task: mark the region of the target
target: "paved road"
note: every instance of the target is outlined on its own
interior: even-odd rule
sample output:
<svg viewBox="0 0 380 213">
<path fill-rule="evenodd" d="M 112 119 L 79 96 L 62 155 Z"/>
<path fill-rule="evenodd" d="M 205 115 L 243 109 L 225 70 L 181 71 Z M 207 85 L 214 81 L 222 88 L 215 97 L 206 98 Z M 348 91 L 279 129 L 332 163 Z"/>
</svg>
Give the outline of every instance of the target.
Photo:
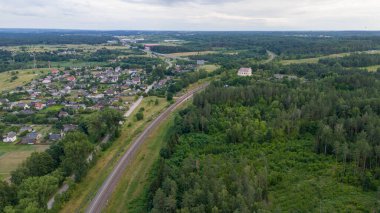
<svg viewBox="0 0 380 213">
<path fill-rule="evenodd" d="M 193 90 L 188 92 L 176 100 L 174 104 L 169 107 L 163 112 L 147 126 L 143 132 L 133 141 L 130 147 L 124 154 L 118 162 L 113 170 L 99 189 L 96 195 L 87 208 L 85 212 L 92 213 L 100 213 L 107 203 L 123 173 L 137 151 L 151 132 L 179 106 L 188 100 L 197 92 L 203 89 L 209 85 L 205 84 Z"/>
<path fill-rule="evenodd" d="M 124 114 L 124 117 L 129 117 L 141 103 L 143 99 L 143 96 L 140 96 L 130 107 L 128 111 Z M 152 85 L 148 86 L 146 90 L 145 89 L 145 93 L 148 93 L 153 87 L 156 82 L 155 81 Z"/>
<path fill-rule="evenodd" d="M 140 96 L 130 107 L 128 111 L 124 114 L 124 117 L 129 117 L 141 103 L 143 99 L 143 96 Z"/>
</svg>

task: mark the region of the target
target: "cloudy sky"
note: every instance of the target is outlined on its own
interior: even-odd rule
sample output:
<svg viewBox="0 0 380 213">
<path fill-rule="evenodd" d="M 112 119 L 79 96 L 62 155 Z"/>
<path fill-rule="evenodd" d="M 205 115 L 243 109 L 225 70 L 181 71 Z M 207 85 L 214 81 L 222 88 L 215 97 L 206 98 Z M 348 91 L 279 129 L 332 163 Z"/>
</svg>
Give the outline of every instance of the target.
<svg viewBox="0 0 380 213">
<path fill-rule="evenodd" d="M 149 30 L 380 30 L 380 0 L 374 0 L 251 0 L 0 0 L 0 28 L 27 28 L 96 29 Z"/>
</svg>

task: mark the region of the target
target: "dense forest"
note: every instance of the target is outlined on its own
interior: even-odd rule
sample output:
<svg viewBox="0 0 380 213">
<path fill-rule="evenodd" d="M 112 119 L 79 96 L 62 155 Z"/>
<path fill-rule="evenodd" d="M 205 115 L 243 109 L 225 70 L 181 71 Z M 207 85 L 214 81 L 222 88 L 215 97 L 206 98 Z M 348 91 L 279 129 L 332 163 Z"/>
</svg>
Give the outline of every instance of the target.
<svg viewBox="0 0 380 213">
<path fill-rule="evenodd" d="M 380 127 L 379 74 L 360 71 L 347 71 L 323 65 L 310 65 L 305 73 L 293 73 L 300 78 L 294 80 L 266 78 L 269 73 L 249 78 L 238 78 L 229 73 L 225 73 L 221 80 L 214 82 L 206 91 L 194 97 L 193 105 L 180 112 L 171 131 L 166 147 L 160 151 L 161 158 L 154 171 L 147 201 L 149 210 L 153 212 L 253 212 L 263 210 L 293 212 L 332 212 L 338 209 L 349 212 L 362 211 L 374 211 L 380 208 L 378 189 L 380 182 Z M 294 69 L 290 67 L 280 69 L 285 73 Z M 326 74 L 320 75 L 320 67 L 324 68 Z"/>
<path fill-rule="evenodd" d="M 376 65 L 380 65 L 380 54 L 350 54 L 350 55 L 340 58 L 327 58 L 321 59 L 320 58 L 319 63 L 326 64 L 332 66 L 336 64 L 338 64 L 344 67 L 366 67 Z"/>
<path fill-rule="evenodd" d="M 0 46 L 10 46 L 23 45 L 46 44 L 52 45 L 57 44 L 98 44 L 105 43 L 109 40 L 113 40 L 113 37 L 109 35 L 96 34 L 80 33 L 51 32 L 24 33 L 14 32 L 0 32 Z"/>
<path fill-rule="evenodd" d="M 371 36 L 370 34 L 357 36 L 360 34 L 350 33 L 345 34 L 337 33 L 320 32 L 319 34 L 306 32 L 266 32 L 222 32 L 218 33 L 206 32 L 199 32 L 190 34 L 179 34 L 173 35 L 174 38 L 184 40 L 188 42 L 180 46 L 171 47 L 167 46 L 162 46 L 153 48 L 154 51 L 163 53 L 186 52 L 209 50 L 248 50 L 254 48 L 260 48 L 269 50 L 275 53 L 285 59 L 292 59 L 314 57 L 318 56 L 339 53 L 380 49 L 380 38 L 377 36 Z"/>
<path fill-rule="evenodd" d="M 4 71 L 20 69 L 26 69 L 33 68 L 33 64 L 34 58 L 36 61 L 36 67 L 47 67 L 49 62 L 66 62 L 70 61 L 85 62 L 96 62 L 109 63 L 110 60 L 116 59 L 120 56 L 126 57 L 129 56 L 133 56 L 122 61 L 121 65 L 124 65 L 125 67 L 138 68 L 142 68 L 147 65 L 152 66 L 153 64 L 158 65 L 161 61 L 158 59 L 152 59 L 140 57 L 138 56 L 146 54 L 139 50 L 114 50 L 105 48 L 101 48 L 91 53 L 85 52 L 80 49 L 75 49 L 69 50 L 76 54 L 62 54 L 63 50 L 48 51 L 32 53 L 24 51 L 13 52 L 6 50 L 0 50 L 0 72 Z"/>
</svg>

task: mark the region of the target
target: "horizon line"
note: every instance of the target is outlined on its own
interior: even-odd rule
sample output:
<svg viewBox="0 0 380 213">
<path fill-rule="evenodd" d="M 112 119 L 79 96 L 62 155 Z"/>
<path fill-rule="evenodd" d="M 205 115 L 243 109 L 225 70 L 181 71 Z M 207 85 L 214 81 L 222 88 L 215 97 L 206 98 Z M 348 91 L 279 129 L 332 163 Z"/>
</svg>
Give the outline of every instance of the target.
<svg viewBox="0 0 380 213">
<path fill-rule="evenodd" d="M 59 31 L 96 31 L 101 32 L 124 31 L 132 31 L 139 32 L 137 31 L 152 32 L 380 32 L 380 29 L 378 30 L 354 29 L 338 29 L 334 30 L 318 29 L 309 29 L 305 30 L 301 29 L 276 30 L 232 30 L 234 29 L 228 30 L 191 30 L 169 29 L 99 29 L 69 28 L 34 28 L 12 27 L 0 27 L 0 31 L 3 30 L 36 30 Z"/>
</svg>

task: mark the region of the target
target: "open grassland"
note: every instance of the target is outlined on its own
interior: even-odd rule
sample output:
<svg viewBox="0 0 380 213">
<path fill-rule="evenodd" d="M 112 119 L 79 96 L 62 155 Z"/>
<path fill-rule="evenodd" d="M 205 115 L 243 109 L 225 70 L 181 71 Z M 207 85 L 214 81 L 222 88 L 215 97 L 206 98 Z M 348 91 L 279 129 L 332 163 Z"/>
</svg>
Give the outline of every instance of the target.
<svg viewBox="0 0 380 213">
<path fill-rule="evenodd" d="M 345 53 L 333 54 L 325 56 L 318 57 L 312 58 L 299 59 L 289 60 L 281 60 L 280 63 L 284 65 L 294 64 L 309 63 L 318 63 L 319 59 L 330 58 L 337 58 L 347 56 L 353 53 L 348 52 L 350 53 Z M 376 54 L 380 53 L 380 50 L 369 50 L 371 51 L 355 52 L 356 53 L 361 53 Z"/>
<path fill-rule="evenodd" d="M 50 146 L 46 145 L 17 145 L 13 143 L 5 143 L 1 142 L 0 145 L 0 175 L 1 179 L 8 178 L 11 172 L 17 168 L 21 163 L 35 151 L 40 152 L 45 150 Z"/>
<path fill-rule="evenodd" d="M 24 70 L 14 70 L 0 73 L 0 92 L 7 90 L 11 90 L 16 88 L 16 87 L 24 85 L 28 83 L 34 79 L 36 79 L 43 75 L 47 73 L 49 69 L 26 69 Z M 15 76 L 17 76 L 17 79 L 13 80 L 12 79 L 13 76 L 12 73 L 16 73 Z"/>
<path fill-rule="evenodd" d="M 198 70 L 204 69 L 204 70 L 208 72 L 212 72 L 219 68 L 220 68 L 220 66 L 212 64 L 208 65 L 204 65 L 199 67 Z"/>
<path fill-rule="evenodd" d="M 167 54 L 167 56 L 172 57 L 184 57 L 197 55 L 201 55 L 212 54 L 217 53 L 214 51 L 203 51 L 199 52 L 183 52 L 177 53 Z"/>
<path fill-rule="evenodd" d="M 95 195 L 98 189 L 111 171 L 114 166 L 122 155 L 129 147 L 132 139 L 136 137 L 152 119 L 158 115 L 161 111 L 167 107 L 168 103 L 164 98 L 148 97 L 143 99 L 141 104 L 126 121 L 121 131 L 120 136 L 114 141 L 112 146 L 107 150 L 105 152 L 101 153 L 95 165 L 90 170 L 84 179 L 73 189 L 73 193 L 70 200 L 66 203 L 61 211 L 64 212 L 72 212 L 83 211 L 91 200 Z M 135 117 L 136 113 L 142 108 L 144 108 L 144 120 L 137 121 Z M 155 106 L 155 100 L 159 99 L 159 104 Z"/>
<path fill-rule="evenodd" d="M 174 116 L 172 116 L 167 120 L 163 122 L 148 138 L 125 171 L 123 177 L 117 186 L 104 212 L 116 213 L 117 212 L 146 212 L 146 195 L 149 185 L 149 177 L 153 167 L 159 157 L 159 153 L 165 142 L 169 128 L 171 128 L 174 123 Z"/>
<path fill-rule="evenodd" d="M 370 72 L 376 72 L 380 67 L 380 65 L 376 65 L 374 66 L 364 67 L 364 69 L 366 69 Z"/>
</svg>

